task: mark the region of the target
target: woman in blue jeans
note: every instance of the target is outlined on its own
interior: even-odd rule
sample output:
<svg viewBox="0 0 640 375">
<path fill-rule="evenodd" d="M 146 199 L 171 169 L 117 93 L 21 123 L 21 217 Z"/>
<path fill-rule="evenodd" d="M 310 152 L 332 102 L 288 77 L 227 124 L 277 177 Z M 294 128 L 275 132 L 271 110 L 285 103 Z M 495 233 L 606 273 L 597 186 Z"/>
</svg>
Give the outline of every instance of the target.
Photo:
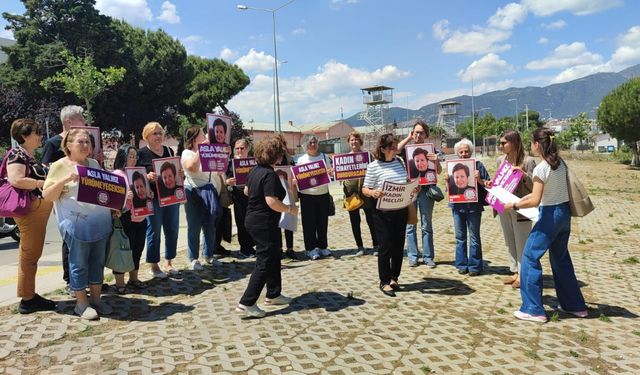
<svg viewBox="0 0 640 375">
<path fill-rule="evenodd" d="M 460 274 L 469 274 L 469 276 L 477 276 L 481 274 L 483 269 L 482 245 L 480 235 L 480 226 L 483 209 L 483 203 L 479 198 L 478 202 L 470 203 L 450 203 L 449 206 L 452 210 L 454 225 L 456 242 L 455 259 L 455 266 Z M 471 158 L 473 145 L 468 139 L 464 138 L 454 145 L 454 150 L 458 157 L 463 159 Z M 476 161 L 475 178 L 477 182 L 477 193 L 480 189 L 484 189 L 484 182 L 491 179 L 485 167 L 480 161 Z M 467 183 L 466 181 L 461 185 L 466 187 Z M 451 194 L 451 188 L 448 183 L 449 192 Z M 469 171 L 465 170 L 468 178 Z M 464 168 L 461 172 L 465 172 Z"/>
<path fill-rule="evenodd" d="M 208 142 L 204 133 L 199 125 L 195 125 L 186 130 L 184 137 L 184 149 L 181 156 L 181 163 L 185 173 L 185 179 L 184 183 L 187 200 L 185 204 L 185 209 L 187 220 L 187 252 L 191 270 L 199 271 L 203 269 L 199 260 L 200 232 L 203 232 L 205 245 L 203 249 L 204 261 L 209 264 L 213 263 L 213 251 L 216 247 L 216 217 L 208 210 L 196 189 L 203 191 L 208 191 L 213 198 L 221 187 L 220 178 L 214 178 L 211 172 L 202 172 L 199 150 L 197 145 Z"/>
<path fill-rule="evenodd" d="M 505 204 L 505 210 L 515 210 L 539 206 L 539 220 L 534 226 L 527 240 L 523 253 L 520 276 L 522 305 L 514 314 L 517 319 L 544 323 L 548 320 L 543 305 L 542 297 L 543 287 L 542 269 L 540 260 L 548 250 L 555 288 L 559 304 L 558 310 L 583 318 L 588 316 L 585 302 L 580 290 L 568 248 L 571 226 L 571 217 L 567 181 L 567 166 L 559 156 L 553 131 L 545 128 L 538 128 L 532 134 L 531 149 L 535 156 L 539 156 L 544 160 L 533 169 L 533 191 L 517 202 Z"/>
<path fill-rule="evenodd" d="M 146 262 L 151 264 L 151 273 L 154 278 L 163 279 L 169 277 L 166 275 L 176 275 L 180 273 L 172 266 L 172 260 L 176 257 L 179 223 L 179 204 L 161 207 L 159 205 L 159 198 L 157 194 L 153 198 L 154 215 L 147 217 L 146 243 L 147 247 Z M 154 159 L 170 157 L 174 156 L 173 150 L 162 144 L 164 140 L 164 130 L 158 122 L 149 122 L 143 129 L 142 136 L 148 145 L 138 150 L 138 161 L 137 166 L 145 167 L 152 191 L 156 191 L 156 182 L 159 178 L 154 171 L 153 163 Z M 165 260 L 164 269 L 160 270 L 160 236 L 164 231 L 165 241 Z"/>
</svg>

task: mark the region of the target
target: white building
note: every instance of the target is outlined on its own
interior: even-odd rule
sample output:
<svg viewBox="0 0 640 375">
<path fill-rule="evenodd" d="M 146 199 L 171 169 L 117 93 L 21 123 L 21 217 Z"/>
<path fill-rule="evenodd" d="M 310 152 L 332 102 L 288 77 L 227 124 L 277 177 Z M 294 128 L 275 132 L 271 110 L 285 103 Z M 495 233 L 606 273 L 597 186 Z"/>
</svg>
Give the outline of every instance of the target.
<svg viewBox="0 0 640 375">
<path fill-rule="evenodd" d="M 618 141 L 614 138 L 608 134 L 598 134 L 593 137 L 594 145 L 594 151 L 603 153 L 606 152 L 614 152 L 617 148 Z"/>
</svg>

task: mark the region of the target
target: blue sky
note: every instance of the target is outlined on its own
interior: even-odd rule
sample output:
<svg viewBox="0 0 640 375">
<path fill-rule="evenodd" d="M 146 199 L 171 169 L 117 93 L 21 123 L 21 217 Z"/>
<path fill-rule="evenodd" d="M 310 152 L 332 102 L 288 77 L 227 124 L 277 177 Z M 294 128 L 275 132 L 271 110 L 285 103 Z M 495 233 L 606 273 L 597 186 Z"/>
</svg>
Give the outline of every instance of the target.
<svg viewBox="0 0 640 375">
<path fill-rule="evenodd" d="M 291 120 L 298 124 L 339 120 L 342 110 L 346 118 L 362 109 L 361 87 L 381 84 L 394 87 L 394 106 L 416 108 L 453 96 L 471 93 L 472 76 L 475 94 L 511 87 L 540 86 L 567 81 L 600 71 L 618 71 L 640 62 L 640 2 L 628 0 L 522 0 L 518 2 L 455 0 L 296 0 L 276 12 L 281 112 L 283 121 Z M 245 121 L 273 122 L 273 41 L 271 13 L 255 10 L 237 10 L 237 5 L 273 9 L 285 4 L 287 0 L 97 0 L 96 7 L 103 13 L 149 29 L 161 28 L 184 43 L 189 53 L 207 57 L 217 57 L 239 65 L 251 79 L 251 84 L 229 103 L 229 108 L 238 112 Z M 16 0 L 2 0 L 1 11 L 23 12 L 22 4 Z M 11 37 L 4 29 L 0 35 Z"/>
</svg>

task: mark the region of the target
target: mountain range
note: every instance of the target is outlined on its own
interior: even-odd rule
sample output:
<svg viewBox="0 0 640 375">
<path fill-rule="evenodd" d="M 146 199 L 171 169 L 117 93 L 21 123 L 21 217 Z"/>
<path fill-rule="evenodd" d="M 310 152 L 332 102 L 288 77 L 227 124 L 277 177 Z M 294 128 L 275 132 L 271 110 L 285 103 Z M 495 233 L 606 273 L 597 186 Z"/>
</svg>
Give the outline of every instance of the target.
<svg viewBox="0 0 640 375">
<path fill-rule="evenodd" d="M 595 111 L 604 96 L 610 93 L 612 89 L 635 77 L 640 77 L 640 64 L 618 72 L 598 73 L 583 77 L 572 81 L 541 87 L 510 88 L 486 93 L 474 97 L 474 104 L 476 112 L 484 108 L 488 108 L 481 112 L 480 116 L 487 112 L 491 113 L 497 118 L 508 116 L 514 116 L 516 109 L 515 103 L 508 99 L 517 99 L 519 113 L 524 111 L 527 103 L 529 110 L 539 111 L 541 119 L 552 117 L 557 119 L 572 117 L 581 112 L 586 112 L 590 118 L 595 117 Z M 438 116 L 438 103 L 448 101 L 455 101 L 459 103 L 458 112 L 460 117 L 471 114 L 471 96 L 465 95 L 450 98 L 436 103 L 428 104 L 416 110 L 399 107 L 391 107 L 385 114 L 385 122 L 404 121 L 408 118 L 423 118 L 429 123 L 436 123 Z M 361 111 L 344 120 L 353 126 L 362 126 L 367 125 L 365 121 L 360 119 Z"/>
</svg>

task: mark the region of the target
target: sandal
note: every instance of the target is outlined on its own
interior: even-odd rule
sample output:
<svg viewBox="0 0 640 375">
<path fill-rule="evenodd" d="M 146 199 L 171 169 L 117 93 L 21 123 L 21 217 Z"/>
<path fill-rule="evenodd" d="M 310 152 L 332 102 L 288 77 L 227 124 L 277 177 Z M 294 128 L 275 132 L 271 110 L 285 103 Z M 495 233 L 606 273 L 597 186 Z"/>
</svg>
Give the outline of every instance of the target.
<svg viewBox="0 0 640 375">
<path fill-rule="evenodd" d="M 147 288 L 147 284 L 145 282 L 138 280 L 129 280 L 127 283 L 127 287 L 138 290 L 145 289 Z"/>
<path fill-rule="evenodd" d="M 123 286 L 113 285 L 112 288 L 115 293 L 119 295 L 123 295 L 127 293 L 127 291 L 126 286 Z"/>
<path fill-rule="evenodd" d="M 398 291 L 400 288 L 400 287 L 396 280 L 391 280 L 389 284 L 389 285 L 394 291 Z"/>
<path fill-rule="evenodd" d="M 394 291 L 390 286 L 389 284 L 381 284 L 379 288 L 385 295 L 391 297 L 395 297 L 396 295 Z"/>
</svg>

